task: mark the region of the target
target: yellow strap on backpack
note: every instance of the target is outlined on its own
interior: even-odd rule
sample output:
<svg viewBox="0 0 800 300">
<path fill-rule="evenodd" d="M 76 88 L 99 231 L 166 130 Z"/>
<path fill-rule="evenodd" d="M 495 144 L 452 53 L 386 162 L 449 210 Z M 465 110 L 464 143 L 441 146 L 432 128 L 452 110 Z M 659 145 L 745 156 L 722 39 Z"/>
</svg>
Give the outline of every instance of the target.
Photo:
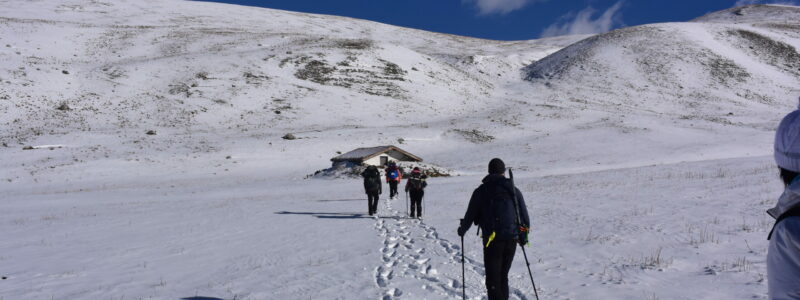
<svg viewBox="0 0 800 300">
<path fill-rule="evenodd" d="M 492 232 L 492 234 L 490 235 L 486 244 L 485 247 L 488 248 L 491 242 L 495 239 L 496 233 L 497 232 Z"/>
</svg>

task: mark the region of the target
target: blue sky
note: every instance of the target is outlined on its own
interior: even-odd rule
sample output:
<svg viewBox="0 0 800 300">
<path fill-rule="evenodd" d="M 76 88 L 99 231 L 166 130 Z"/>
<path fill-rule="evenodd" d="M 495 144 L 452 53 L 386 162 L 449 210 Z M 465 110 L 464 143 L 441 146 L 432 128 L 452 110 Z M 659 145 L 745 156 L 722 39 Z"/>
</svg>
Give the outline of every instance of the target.
<svg viewBox="0 0 800 300">
<path fill-rule="evenodd" d="M 796 0 L 769 1 L 749 0 L 214 0 L 219 2 L 305 12 L 344 16 L 430 31 L 499 40 L 521 40 L 568 34 L 589 33 L 598 33 L 621 27 L 660 22 L 687 21 L 711 12 L 745 4 L 766 3 L 796 4 Z"/>
</svg>

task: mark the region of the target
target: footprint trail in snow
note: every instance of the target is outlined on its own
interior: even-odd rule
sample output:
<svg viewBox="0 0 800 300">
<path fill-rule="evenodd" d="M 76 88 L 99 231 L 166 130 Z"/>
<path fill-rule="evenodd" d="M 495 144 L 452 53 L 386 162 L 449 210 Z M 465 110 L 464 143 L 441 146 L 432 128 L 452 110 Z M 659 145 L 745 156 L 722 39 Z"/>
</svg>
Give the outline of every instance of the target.
<svg viewBox="0 0 800 300">
<path fill-rule="evenodd" d="M 460 298 L 462 293 L 461 280 L 461 246 L 440 237 L 437 229 L 421 220 L 407 218 L 404 212 L 397 211 L 392 206 L 394 200 L 382 201 L 384 205 L 374 226 L 377 232 L 383 239 L 382 246 L 379 250 L 381 255 L 380 264 L 374 268 L 375 285 L 380 289 L 382 299 L 387 300 L 404 298 L 413 299 L 434 298 Z M 466 257 L 466 270 L 467 294 L 470 299 L 480 299 L 485 295 L 484 284 L 484 269 L 481 261 Z M 527 299 L 517 288 L 511 287 L 511 299 Z"/>
</svg>

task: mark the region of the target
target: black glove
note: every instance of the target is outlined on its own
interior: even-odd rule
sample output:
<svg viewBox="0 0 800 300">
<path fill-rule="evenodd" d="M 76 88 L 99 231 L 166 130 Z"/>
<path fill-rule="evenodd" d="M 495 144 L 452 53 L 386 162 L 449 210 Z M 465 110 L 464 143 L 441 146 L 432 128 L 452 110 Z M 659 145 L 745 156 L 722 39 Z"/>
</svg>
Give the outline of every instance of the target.
<svg viewBox="0 0 800 300">
<path fill-rule="evenodd" d="M 518 241 L 521 246 L 525 246 L 529 241 L 529 228 L 525 227 L 520 227 L 520 232 L 518 237 Z"/>
<path fill-rule="evenodd" d="M 527 234 L 520 234 L 519 240 L 518 241 L 521 246 L 526 246 L 524 245 L 528 244 Z"/>
<path fill-rule="evenodd" d="M 460 225 L 457 231 L 459 236 L 463 237 L 465 234 L 467 230 L 467 229 L 461 226 Z"/>
</svg>

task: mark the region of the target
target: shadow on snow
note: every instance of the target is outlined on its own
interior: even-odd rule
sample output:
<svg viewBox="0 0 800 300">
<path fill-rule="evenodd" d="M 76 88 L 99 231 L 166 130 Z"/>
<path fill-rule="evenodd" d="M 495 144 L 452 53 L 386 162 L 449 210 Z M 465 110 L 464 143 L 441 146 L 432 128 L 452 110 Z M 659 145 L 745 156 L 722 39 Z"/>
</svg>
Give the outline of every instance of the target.
<svg viewBox="0 0 800 300">
<path fill-rule="evenodd" d="M 324 200 L 316 200 L 316 202 L 337 202 L 354 201 L 366 201 L 368 200 L 361 198 L 363 199 L 342 199 Z"/>
<path fill-rule="evenodd" d="M 322 219 L 347 219 L 374 218 L 366 214 L 358 213 L 353 213 L 321 212 L 299 212 L 281 211 L 279 212 L 275 212 L 275 214 L 288 215 L 308 215 L 316 217 Z M 397 218 L 394 216 L 377 216 L 380 218 Z"/>
</svg>

